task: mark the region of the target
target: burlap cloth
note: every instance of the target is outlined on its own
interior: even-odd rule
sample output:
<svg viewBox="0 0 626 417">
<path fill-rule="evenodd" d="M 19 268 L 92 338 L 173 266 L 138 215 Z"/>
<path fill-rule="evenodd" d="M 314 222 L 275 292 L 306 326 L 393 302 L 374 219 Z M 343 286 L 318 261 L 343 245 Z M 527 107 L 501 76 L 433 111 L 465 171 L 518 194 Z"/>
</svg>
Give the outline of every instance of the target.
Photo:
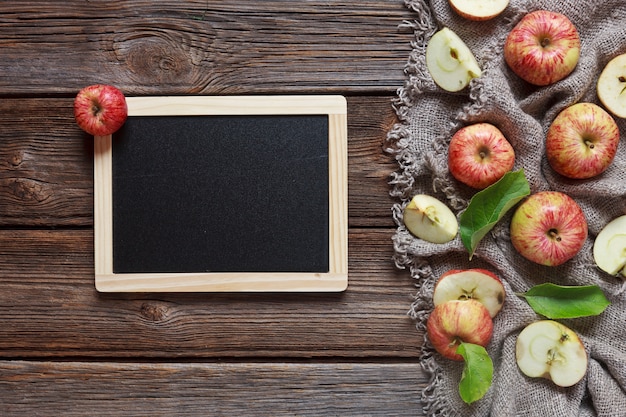
<svg viewBox="0 0 626 417">
<path fill-rule="evenodd" d="M 601 228 L 612 219 L 626 213 L 626 119 L 617 119 L 622 138 L 616 158 L 604 175 L 585 181 L 567 181 L 552 172 L 544 155 L 545 132 L 560 110 L 580 100 L 599 104 L 595 87 L 600 72 L 611 58 L 626 51 L 626 0 L 512 0 L 503 14 L 490 21 L 476 23 L 460 18 L 449 9 L 448 0 L 406 0 L 406 5 L 415 11 L 415 20 L 403 24 L 416 34 L 405 70 L 406 80 L 394 102 L 400 122 L 390 130 L 385 148 L 397 159 L 398 167 L 391 180 L 391 195 L 397 199 L 392 211 L 398 227 L 393 237 L 395 265 L 410 270 L 418 289 L 409 313 L 415 320 L 418 329 L 425 331 L 425 322 L 433 306 L 431 300 L 434 283 L 439 275 L 450 269 L 482 267 L 494 271 L 503 279 L 507 295 L 504 308 L 494 320 L 494 334 L 488 350 L 495 367 L 492 387 L 483 399 L 469 406 L 461 401 L 457 391 L 463 364 L 444 359 L 434 351 L 425 336 L 421 364 L 430 377 L 429 385 L 421 392 L 424 408 L 429 416 L 612 416 L 626 416 L 626 294 L 622 280 L 603 273 L 595 267 L 592 255 L 593 240 Z M 447 146 L 452 133 L 462 125 L 487 120 L 501 129 L 516 151 L 516 169 L 524 168 L 533 192 L 550 189 L 566 192 L 580 204 L 588 219 L 589 237 L 579 256 L 559 267 L 543 267 L 524 260 L 511 246 L 508 229 L 512 211 L 482 240 L 471 262 L 458 236 L 454 241 L 441 245 L 427 243 L 410 235 L 402 224 L 402 210 L 414 194 L 426 193 L 442 199 L 458 214 L 465 208 L 474 191 L 458 183 L 449 175 L 447 167 Z M 598 284 L 613 304 L 599 316 L 561 321 L 578 333 L 586 347 L 589 357 L 588 372 L 581 382 L 570 388 L 558 388 L 548 380 L 527 378 L 518 370 L 515 360 L 515 339 L 523 327 L 540 318 L 517 293 L 544 282 L 568 285 Z M 506 35 L 525 13 L 539 8 L 565 13 L 573 22 L 581 35 L 581 57 L 576 69 L 568 78 L 549 87 L 533 87 L 516 77 L 504 62 L 502 50 Z M 447 93 L 434 84 L 425 65 L 425 47 L 431 35 L 444 26 L 451 28 L 469 45 L 483 70 L 483 76 L 473 81 L 468 89 L 459 93 Z"/>
</svg>

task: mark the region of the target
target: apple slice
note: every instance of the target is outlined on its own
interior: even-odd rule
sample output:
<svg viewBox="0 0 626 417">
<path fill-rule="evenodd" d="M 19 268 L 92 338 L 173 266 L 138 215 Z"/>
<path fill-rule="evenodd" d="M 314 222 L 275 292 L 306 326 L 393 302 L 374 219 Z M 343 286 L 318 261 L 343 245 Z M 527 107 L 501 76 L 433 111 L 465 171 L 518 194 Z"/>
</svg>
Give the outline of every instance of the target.
<svg viewBox="0 0 626 417">
<path fill-rule="evenodd" d="M 509 0 L 449 0 L 450 6 L 456 13 L 465 18 L 470 20 L 479 21 L 488 20 L 493 18 L 502 13 L 509 3 Z"/>
<path fill-rule="evenodd" d="M 541 320 L 530 324 L 521 331 L 516 342 L 516 361 L 521 372 L 530 377 L 542 377 L 550 380 L 558 386 L 567 387 L 574 385 L 582 379 L 586 372 L 588 359 L 584 346 L 574 331 L 567 327 L 553 320 Z"/>
<path fill-rule="evenodd" d="M 404 224 L 410 232 L 419 238 L 434 243 L 445 243 L 454 239 L 458 231 L 458 222 L 456 217 L 452 211 L 442 202 L 431 196 L 423 194 L 418 194 L 412 198 L 411 202 L 405 207 L 403 216 Z"/>
<path fill-rule="evenodd" d="M 598 97 L 604 106 L 613 114 L 618 117 L 626 118 L 626 53 L 617 56 L 608 62 L 598 78 L 597 87 L 597 93 Z"/>
<path fill-rule="evenodd" d="M 443 28 L 432 36 L 426 48 L 426 61 L 427 67 L 435 83 L 446 91 L 454 92 L 459 91 L 466 87 L 472 79 L 480 76 L 482 72 L 474 56 L 468 47 L 458 35 L 448 28 Z"/>
<path fill-rule="evenodd" d="M 473 299 L 482 303 L 487 309 L 492 319 L 500 311 L 503 305 L 505 297 L 505 290 L 499 278 L 491 272 L 483 269 L 469 269 L 465 270 L 451 270 L 445 273 L 440 277 L 435 286 L 433 296 L 433 302 L 435 306 L 439 305 L 451 300 L 466 300 Z"/>
<path fill-rule="evenodd" d="M 621 270 L 621 275 L 626 279 L 626 215 L 623 215 L 611 221 L 600 231 L 596 238 L 594 243 L 593 254 L 596 265 L 604 271 L 612 275 L 618 275 Z"/>
</svg>

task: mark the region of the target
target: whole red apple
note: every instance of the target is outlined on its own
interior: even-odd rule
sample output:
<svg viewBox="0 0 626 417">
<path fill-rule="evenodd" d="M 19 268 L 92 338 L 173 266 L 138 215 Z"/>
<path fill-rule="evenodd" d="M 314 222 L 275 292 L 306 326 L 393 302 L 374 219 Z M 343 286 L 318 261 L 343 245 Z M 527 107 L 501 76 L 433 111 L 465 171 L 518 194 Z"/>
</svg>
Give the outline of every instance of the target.
<svg viewBox="0 0 626 417">
<path fill-rule="evenodd" d="M 457 300 L 447 301 L 436 306 L 431 313 L 427 321 L 427 334 L 434 348 L 443 356 L 453 360 L 462 361 L 463 357 L 455 352 L 461 343 L 471 343 L 480 345 L 484 347 L 490 342 L 493 331 L 493 321 L 487 308 L 477 300 L 470 299 L 465 301 Z"/>
<path fill-rule="evenodd" d="M 488 123 L 478 123 L 460 128 L 452 137 L 449 145 L 448 164 L 450 172 L 456 179 L 473 188 L 482 189 L 494 183 L 514 167 L 515 155 L 513 148 L 498 128 Z"/>
<path fill-rule="evenodd" d="M 554 170 L 565 177 L 576 179 L 585 179 L 593 177 L 605 171 L 614 159 L 620 139 L 619 129 L 613 118 L 602 108 L 592 103 L 578 103 L 564 109 L 555 119 L 548 130 L 546 141 L 546 153 L 548 161 Z"/>
<path fill-rule="evenodd" d="M 511 69 L 520 77 L 530 83 L 539 86 L 545 86 L 556 82 L 568 76 L 574 69 L 578 62 L 580 54 L 580 40 L 579 35 L 574 25 L 565 15 L 551 11 L 539 10 L 525 15 L 509 34 L 504 44 L 504 58 Z"/>
<path fill-rule="evenodd" d="M 89 134 L 96 136 L 104 136 L 109 135 L 117 131 L 126 121 L 128 114 L 127 103 L 124 95 L 120 90 L 115 87 L 110 85 L 97 84 L 85 87 L 79 91 L 74 101 L 74 113 L 75 119 L 79 127 Z"/>
<path fill-rule="evenodd" d="M 587 221 L 581 208 L 572 198 L 563 193 L 555 191 L 545 191 L 530 195 L 516 210 L 512 218 L 510 228 L 510 235 L 513 246 L 524 257 L 538 264 L 549 266 L 558 266 L 575 256 L 583 246 L 588 234 Z"/>
</svg>

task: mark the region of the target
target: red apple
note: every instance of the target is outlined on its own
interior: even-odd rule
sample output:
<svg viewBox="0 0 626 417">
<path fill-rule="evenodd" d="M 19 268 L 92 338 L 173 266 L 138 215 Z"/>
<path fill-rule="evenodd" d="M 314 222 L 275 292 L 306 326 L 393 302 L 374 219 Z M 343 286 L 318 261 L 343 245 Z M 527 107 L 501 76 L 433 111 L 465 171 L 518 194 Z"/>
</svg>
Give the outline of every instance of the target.
<svg viewBox="0 0 626 417">
<path fill-rule="evenodd" d="M 505 290 L 501 281 L 498 276 L 488 270 L 475 268 L 474 269 L 458 270 L 450 270 L 441 275 L 435 286 L 433 294 L 433 302 L 435 306 L 439 305 L 451 300 L 468 300 L 472 299 L 481 302 L 488 310 L 492 318 L 496 316 L 503 306 L 505 298 Z"/>
<path fill-rule="evenodd" d="M 127 103 L 124 95 L 120 90 L 113 86 L 109 85 L 96 84 L 85 87 L 79 91 L 74 101 L 74 116 L 79 127 L 89 134 L 96 136 L 104 136 L 112 134 L 118 130 L 126 121 L 128 114 Z"/>
<path fill-rule="evenodd" d="M 620 139 L 620 133 L 617 125 L 613 118 L 602 108 L 592 103 L 577 103 L 563 110 L 555 119 L 548 130 L 546 142 L 546 153 L 548 161 L 554 170 L 565 177 L 576 179 L 585 179 L 593 177 L 605 171 L 614 159 Z"/>
<path fill-rule="evenodd" d="M 578 62 L 580 54 L 580 40 L 578 32 L 572 22 L 563 14 L 542 10 L 528 13 L 512 30 L 505 41 L 504 50 L 504 58 L 508 65 L 519 77 L 532 84 L 539 86 L 545 86 L 556 82 L 568 76 L 574 69 Z"/>
<path fill-rule="evenodd" d="M 473 188 L 482 189 L 494 183 L 514 167 L 515 155 L 513 148 L 498 128 L 488 123 L 478 123 L 461 128 L 453 136 L 449 145 L 448 164 L 450 172 L 456 179 Z"/>
<path fill-rule="evenodd" d="M 455 352 L 461 343 L 473 343 L 485 347 L 491 339 L 493 328 L 493 322 L 489 312 L 485 306 L 476 300 L 452 300 L 435 306 L 427 321 L 427 334 L 434 348 L 444 357 L 458 361 L 463 361 L 463 357 Z"/>
<path fill-rule="evenodd" d="M 512 218 L 510 228 L 510 235 L 513 246 L 524 257 L 536 263 L 548 266 L 556 266 L 562 264 L 576 255 L 583 246 L 588 234 L 587 221 L 581 208 L 572 198 L 563 193 L 555 191 L 544 191 L 529 196 L 516 210 Z"/>
</svg>

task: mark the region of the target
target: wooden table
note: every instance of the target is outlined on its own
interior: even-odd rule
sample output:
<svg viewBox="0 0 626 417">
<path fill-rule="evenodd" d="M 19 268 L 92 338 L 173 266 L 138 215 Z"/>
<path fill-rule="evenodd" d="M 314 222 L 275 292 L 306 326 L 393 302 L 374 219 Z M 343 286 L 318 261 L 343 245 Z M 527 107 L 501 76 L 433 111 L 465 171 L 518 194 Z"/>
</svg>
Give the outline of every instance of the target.
<svg viewBox="0 0 626 417">
<path fill-rule="evenodd" d="M 397 165 L 382 149 L 387 132 L 396 121 L 392 100 L 405 78 L 403 69 L 409 55 L 412 32 L 397 28 L 403 21 L 417 18 L 400 0 L 324 1 L 126 1 L 74 0 L 34 2 L 21 0 L 0 2 L 0 349 L 0 416 L 202 415 L 310 416 L 424 416 L 418 396 L 427 379 L 417 360 L 422 337 L 407 314 L 415 288 L 408 272 L 396 270 L 391 259 L 393 226 L 388 178 Z M 94 289 L 93 218 L 93 139 L 80 131 L 73 121 L 72 98 L 81 87 L 98 82 L 115 84 L 128 95 L 344 94 L 348 100 L 349 172 L 349 289 L 341 294 L 100 294 Z"/>
</svg>

